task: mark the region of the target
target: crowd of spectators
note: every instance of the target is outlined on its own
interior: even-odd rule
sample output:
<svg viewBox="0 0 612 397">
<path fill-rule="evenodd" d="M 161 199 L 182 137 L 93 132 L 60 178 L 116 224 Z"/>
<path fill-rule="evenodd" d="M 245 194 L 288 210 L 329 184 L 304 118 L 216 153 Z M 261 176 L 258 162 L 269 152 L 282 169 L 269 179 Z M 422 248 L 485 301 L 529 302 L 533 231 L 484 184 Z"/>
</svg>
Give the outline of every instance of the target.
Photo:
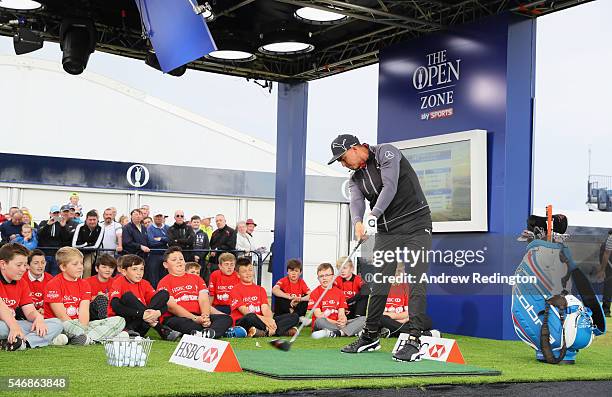
<svg viewBox="0 0 612 397">
<path fill-rule="evenodd" d="M 94 276 L 96 258 L 105 252 L 116 257 L 128 254 L 133 254 L 145 259 L 145 278 L 154 287 L 168 272 L 162 265 L 163 252 L 169 247 L 177 246 L 182 249 L 186 261 L 199 263 L 201 267 L 201 275 L 207 282 L 210 274 L 218 268 L 218 257 L 225 252 L 233 252 L 239 257 L 244 256 L 251 257 L 254 251 L 263 254 L 266 250 L 261 244 L 257 244 L 253 234 L 257 224 L 251 219 L 238 222 L 235 229 L 229 226 L 223 213 L 215 216 L 193 214 L 189 219 L 180 208 L 173 213 L 173 222 L 168 222 L 168 215 L 161 211 L 151 211 L 149 205 L 144 205 L 131 211 L 129 215 L 118 216 L 116 207 L 84 210 L 77 193 L 72 193 L 65 204 L 51 205 L 47 218 L 36 223 L 28 207 L 12 207 L 4 214 L 0 204 L 0 245 L 12 242 L 21 244 L 30 250 L 39 248 L 46 254 L 47 270 L 52 276 L 58 274 L 60 270 L 55 260 L 55 254 L 59 248 L 69 246 L 79 249 L 84 257 L 84 277 Z M 215 227 L 211 224 L 214 218 Z"/>
</svg>

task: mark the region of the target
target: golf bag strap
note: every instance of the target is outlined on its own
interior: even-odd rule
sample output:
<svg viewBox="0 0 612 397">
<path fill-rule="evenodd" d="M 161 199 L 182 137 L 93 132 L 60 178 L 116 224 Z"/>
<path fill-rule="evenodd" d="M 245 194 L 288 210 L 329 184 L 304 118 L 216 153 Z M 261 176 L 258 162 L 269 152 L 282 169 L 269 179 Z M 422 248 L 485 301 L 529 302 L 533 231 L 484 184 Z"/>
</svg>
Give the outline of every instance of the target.
<svg viewBox="0 0 612 397">
<path fill-rule="evenodd" d="M 540 348 L 547 363 L 556 364 L 564 359 L 567 349 L 563 327 L 565 319 L 565 313 L 567 306 L 567 301 L 562 295 L 556 295 L 546 300 L 546 303 L 543 318 L 543 324 L 541 328 L 540 343 Z M 557 359 L 554 355 L 550 343 L 550 333 L 548 321 L 550 306 L 555 306 L 559 311 L 561 323 L 561 330 L 562 346 Z"/>
</svg>

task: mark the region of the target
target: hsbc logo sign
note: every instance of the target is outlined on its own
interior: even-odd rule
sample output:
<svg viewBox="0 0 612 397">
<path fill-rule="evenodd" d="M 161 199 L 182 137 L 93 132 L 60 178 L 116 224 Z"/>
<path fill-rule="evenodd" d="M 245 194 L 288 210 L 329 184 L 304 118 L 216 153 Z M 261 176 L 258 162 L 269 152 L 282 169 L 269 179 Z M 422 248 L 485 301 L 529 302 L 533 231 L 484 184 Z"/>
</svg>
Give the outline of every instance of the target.
<svg viewBox="0 0 612 397">
<path fill-rule="evenodd" d="M 204 338 L 198 336 L 184 335 L 172 355 L 169 361 L 176 364 L 185 366 L 210 372 L 237 372 L 241 371 L 240 367 L 231 347 L 228 342 Z"/>
</svg>

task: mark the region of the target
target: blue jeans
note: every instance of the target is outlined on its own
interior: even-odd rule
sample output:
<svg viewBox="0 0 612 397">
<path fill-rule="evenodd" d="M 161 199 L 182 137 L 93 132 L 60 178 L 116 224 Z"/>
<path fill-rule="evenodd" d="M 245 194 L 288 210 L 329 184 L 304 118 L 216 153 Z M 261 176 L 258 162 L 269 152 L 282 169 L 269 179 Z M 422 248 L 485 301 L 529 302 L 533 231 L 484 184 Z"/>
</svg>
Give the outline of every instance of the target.
<svg viewBox="0 0 612 397">
<path fill-rule="evenodd" d="M 44 320 L 48 330 L 47 334 L 42 337 L 38 336 L 36 333 L 31 331 L 32 326 L 32 322 L 25 320 L 21 320 L 17 321 L 25 336 L 26 340 L 32 348 L 46 346 L 50 344 L 53 339 L 63 331 L 63 324 L 58 318 L 54 318 Z M 4 321 L 0 321 L 0 340 L 7 339 L 10 331 L 7 325 Z"/>
</svg>

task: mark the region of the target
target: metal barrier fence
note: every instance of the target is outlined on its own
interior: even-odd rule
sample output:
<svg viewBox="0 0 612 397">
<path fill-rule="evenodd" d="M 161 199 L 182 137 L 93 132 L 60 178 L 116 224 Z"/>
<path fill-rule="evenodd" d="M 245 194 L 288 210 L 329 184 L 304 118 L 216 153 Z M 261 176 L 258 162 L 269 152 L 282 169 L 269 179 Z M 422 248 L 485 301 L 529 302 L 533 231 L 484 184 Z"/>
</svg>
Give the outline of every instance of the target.
<svg viewBox="0 0 612 397">
<path fill-rule="evenodd" d="M 220 253 L 227 252 L 233 253 L 237 258 L 243 256 L 250 256 L 254 267 L 256 268 L 256 282 L 260 287 L 262 281 L 264 260 L 269 256 L 263 257 L 261 251 L 227 250 L 198 249 L 182 249 L 182 253 L 196 255 L 204 253 L 205 256 L 212 252 Z M 119 258 L 123 253 L 117 253 L 115 249 L 96 248 L 96 249 L 78 248 L 84 254 L 94 254 L 95 259 L 99 254 L 108 253 Z M 161 256 L 167 250 L 164 248 L 151 248 L 149 253 L 143 257 L 146 266 L 148 257 L 150 257 L 151 253 Z M 43 251 L 47 256 L 51 256 L 62 247 L 47 247 L 41 246 L 36 248 Z"/>
</svg>

